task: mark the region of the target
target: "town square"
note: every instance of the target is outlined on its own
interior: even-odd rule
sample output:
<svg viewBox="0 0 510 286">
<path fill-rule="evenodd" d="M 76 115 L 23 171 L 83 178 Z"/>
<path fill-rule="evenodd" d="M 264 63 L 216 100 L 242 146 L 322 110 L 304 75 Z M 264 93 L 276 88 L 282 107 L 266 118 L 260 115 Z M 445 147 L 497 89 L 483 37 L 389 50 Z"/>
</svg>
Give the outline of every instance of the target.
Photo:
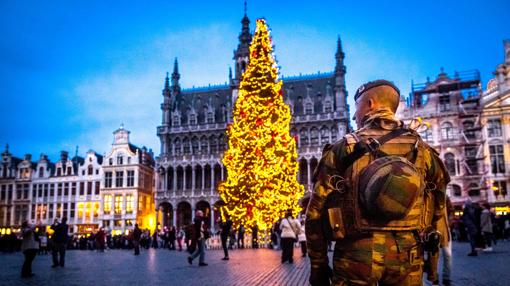
<svg viewBox="0 0 510 286">
<path fill-rule="evenodd" d="M 4 123 L 0 129 L 0 264 L 0 285 L 412 285 L 507 285 L 509 280 L 510 224 L 510 36 L 506 20 L 510 5 L 506 1 L 408 2 L 367 1 L 363 3 L 288 1 L 200 1 L 185 3 L 158 1 L 148 3 L 84 1 L 61 2 L 6 1 L 0 5 L 0 19 L 5 35 L 0 41 L 0 91 Z"/>
</svg>

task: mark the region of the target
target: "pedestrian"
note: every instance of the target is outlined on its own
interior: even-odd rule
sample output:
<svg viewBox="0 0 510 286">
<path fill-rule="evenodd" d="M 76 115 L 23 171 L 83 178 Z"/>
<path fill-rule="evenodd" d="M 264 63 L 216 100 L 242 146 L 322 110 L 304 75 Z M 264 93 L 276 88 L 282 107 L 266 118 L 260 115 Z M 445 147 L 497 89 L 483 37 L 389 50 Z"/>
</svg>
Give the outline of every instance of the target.
<svg viewBox="0 0 510 286">
<path fill-rule="evenodd" d="M 493 251 L 492 245 L 493 239 L 493 227 L 492 216 L 490 210 L 490 206 L 488 203 L 484 203 L 486 204 L 483 204 L 483 210 L 480 217 L 481 231 L 484 237 L 486 247 L 482 251 L 489 252 Z"/>
<path fill-rule="evenodd" d="M 134 248 L 134 255 L 139 255 L 140 253 L 140 241 L 142 234 L 142 232 L 139 227 L 136 223 L 132 233 L 132 240 Z"/>
<path fill-rule="evenodd" d="M 28 278 L 34 276 L 32 272 L 32 263 L 36 255 L 39 248 L 39 243 L 37 240 L 37 236 L 35 230 L 29 225 L 27 221 L 23 221 L 21 228 L 22 234 L 22 238 L 21 251 L 23 252 L 25 260 L 24 261 L 21 272 L 21 278 Z"/>
<path fill-rule="evenodd" d="M 48 246 L 48 240 L 47 233 L 42 229 L 40 230 L 39 239 L 40 243 L 39 254 L 48 254 L 48 250 L 47 252 Z"/>
<path fill-rule="evenodd" d="M 180 226 L 176 236 L 177 236 L 177 242 L 179 250 L 180 251 L 182 251 L 183 247 L 183 242 L 185 234 L 185 233 L 182 226 Z"/>
<path fill-rule="evenodd" d="M 105 250 L 106 238 L 106 234 L 103 228 L 101 226 L 95 236 L 95 240 L 97 245 L 97 250 L 100 252 L 104 252 Z"/>
<path fill-rule="evenodd" d="M 221 230 L 220 233 L 221 242 L 224 253 L 224 258 L 223 256 L 222 260 L 229 260 L 229 254 L 228 250 L 227 241 L 231 231 L 232 226 L 232 222 L 228 214 L 225 214 L 225 220 L 221 222 L 221 217 L 217 220 L 219 220 L 219 226 Z"/>
<path fill-rule="evenodd" d="M 467 256 L 478 256 L 476 249 L 477 244 L 476 241 L 477 235 L 479 231 L 478 226 L 476 215 L 476 210 L 472 202 L 468 199 L 465 203 L 462 218 L 462 220 L 467 230 L 467 233 L 471 248 L 471 252 Z"/>
<path fill-rule="evenodd" d="M 244 248 L 244 239 L 245 229 L 243 225 L 241 224 L 238 229 L 238 234 L 237 241 L 238 249 Z"/>
<path fill-rule="evenodd" d="M 293 250 L 296 239 L 300 232 L 301 226 L 298 220 L 294 219 L 292 215 L 292 211 L 288 210 L 285 214 L 285 217 L 281 220 L 280 224 L 281 236 L 281 245 L 282 253 L 281 260 L 282 264 L 286 262 L 293 263 Z"/>
<path fill-rule="evenodd" d="M 172 225 L 169 230 L 167 235 L 168 237 L 169 245 L 169 249 L 172 250 L 176 250 L 176 244 L 175 246 L 176 238 L 176 228 Z"/>
<path fill-rule="evenodd" d="M 300 222 L 301 228 L 300 232 L 298 235 L 298 240 L 301 248 L 302 256 L 302 257 L 306 257 L 307 255 L 306 237 L 305 230 L 305 225 L 304 221 L 302 221 Z"/>
<path fill-rule="evenodd" d="M 53 262 L 52 268 L 55 268 L 59 266 L 63 268 L 65 265 L 65 254 L 67 246 L 68 238 L 68 232 L 67 217 L 63 217 L 61 223 L 58 223 L 57 218 L 51 228 L 54 232 L 52 236 L 53 244 L 52 254 Z"/>
<path fill-rule="evenodd" d="M 190 265 L 192 265 L 192 260 L 199 256 L 199 266 L 206 266 L 209 264 L 205 263 L 205 248 L 206 232 L 207 230 L 204 222 L 203 213 L 201 210 L 196 210 L 195 217 L 193 226 L 194 230 L 193 235 L 197 245 L 197 249 L 187 258 Z"/>
<path fill-rule="evenodd" d="M 416 130 L 419 124 L 406 125 L 394 116 L 400 101 L 400 92 L 394 84 L 385 80 L 377 80 L 361 85 L 354 96 L 356 110 L 354 117 L 358 130 L 348 134 L 332 145 L 326 145 L 313 177 L 314 188 L 307 208 L 305 225 L 308 253 L 311 265 L 310 282 L 313 286 L 318 285 L 416 285 L 422 285 L 423 246 L 420 237 L 425 237 L 429 233 L 418 233 L 422 230 L 433 228 L 442 215 L 445 204 L 446 188 L 449 178 L 446 168 L 436 151 L 424 142 Z M 329 266 L 328 241 L 334 241 L 333 268 Z"/>
</svg>

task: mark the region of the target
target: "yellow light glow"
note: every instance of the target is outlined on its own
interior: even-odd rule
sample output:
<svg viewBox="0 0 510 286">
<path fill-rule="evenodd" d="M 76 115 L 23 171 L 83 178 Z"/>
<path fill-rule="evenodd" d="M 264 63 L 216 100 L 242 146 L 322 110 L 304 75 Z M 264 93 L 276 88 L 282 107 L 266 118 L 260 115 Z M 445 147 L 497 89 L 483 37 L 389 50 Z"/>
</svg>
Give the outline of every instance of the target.
<svg viewBox="0 0 510 286">
<path fill-rule="evenodd" d="M 250 60 L 246 69 L 243 74 L 239 92 L 233 111 L 233 123 L 229 125 L 227 130 L 229 148 L 224 154 L 223 163 L 227 169 L 227 180 L 219 186 L 218 191 L 226 206 L 221 209 L 222 217 L 228 212 L 236 228 L 242 223 L 248 231 L 256 224 L 261 231 L 271 228 L 272 224 L 280 218 L 286 210 L 291 209 L 295 215 L 299 212 L 298 200 L 304 193 L 304 187 L 297 182 L 298 165 L 297 161 L 296 142 L 290 135 L 290 127 L 291 115 L 289 106 L 284 102 L 282 87 L 282 81 L 278 79 L 278 70 L 272 52 L 273 48 L 268 27 L 262 18 L 256 21 L 256 29 L 250 48 Z"/>
</svg>

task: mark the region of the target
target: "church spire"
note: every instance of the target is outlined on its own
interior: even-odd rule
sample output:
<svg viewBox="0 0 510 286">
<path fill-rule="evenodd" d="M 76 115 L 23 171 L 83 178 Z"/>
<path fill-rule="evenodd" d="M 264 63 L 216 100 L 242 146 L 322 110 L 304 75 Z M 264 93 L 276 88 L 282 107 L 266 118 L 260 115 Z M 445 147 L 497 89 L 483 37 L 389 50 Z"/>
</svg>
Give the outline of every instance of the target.
<svg viewBox="0 0 510 286">
<path fill-rule="evenodd" d="M 166 97 L 170 97 L 171 93 L 169 81 L 169 74 L 167 71 L 165 79 L 164 88 L 162 91 L 162 95 Z"/>
<path fill-rule="evenodd" d="M 250 31 L 250 21 L 247 15 L 247 5 L 245 0 L 244 5 L 244 16 L 241 21 L 242 28 L 241 32 L 238 37 L 239 41 L 237 48 L 234 52 L 235 70 L 235 76 L 236 84 L 240 83 L 241 76 L 248 63 L 249 55 L 249 47 L 252 40 L 252 35 Z"/>
<path fill-rule="evenodd" d="M 178 66 L 178 62 L 177 58 L 175 58 L 174 63 L 173 71 L 172 76 L 172 86 L 174 87 L 179 85 L 180 73 L 179 75 Z"/>
<path fill-rule="evenodd" d="M 335 69 L 335 73 L 341 73 L 345 74 L 345 70 L 344 61 L 345 55 L 343 51 L 342 44 L 340 36 L 338 36 L 337 43 L 337 50 L 335 55 L 336 63 Z"/>
</svg>

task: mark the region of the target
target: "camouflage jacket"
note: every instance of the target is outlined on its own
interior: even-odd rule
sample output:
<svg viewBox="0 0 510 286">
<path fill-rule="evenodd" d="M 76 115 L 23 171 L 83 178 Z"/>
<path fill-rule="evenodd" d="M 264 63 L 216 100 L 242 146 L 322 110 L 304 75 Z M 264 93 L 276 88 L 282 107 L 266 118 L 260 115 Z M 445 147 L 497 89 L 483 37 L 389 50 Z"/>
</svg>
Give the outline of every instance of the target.
<svg viewBox="0 0 510 286">
<path fill-rule="evenodd" d="M 314 189 L 311 195 L 306 214 L 306 222 L 305 226 L 308 249 L 312 271 L 325 267 L 328 263 L 327 251 L 328 240 L 326 232 L 328 222 L 326 205 L 327 197 L 333 190 L 329 178 L 336 175 L 344 176 L 344 174 L 339 174 L 337 164 L 342 158 L 349 154 L 349 149 L 345 138 L 344 138 L 332 145 L 326 145 L 323 151 L 322 157 L 314 173 Z M 425 158 L 426 172 L 425 182 L 435 185 L 434 208 L 433 213 L 432 226 L 440 219 L 444 212 L 446 193 L 445 195 L 446 186 L 449 181 L 449 176 L 437 152 L 430 147 L 427 147 L 428 154 Z M 375 128 L 389 130 L 375 121 L 363 128 Z"/>
</svg>

